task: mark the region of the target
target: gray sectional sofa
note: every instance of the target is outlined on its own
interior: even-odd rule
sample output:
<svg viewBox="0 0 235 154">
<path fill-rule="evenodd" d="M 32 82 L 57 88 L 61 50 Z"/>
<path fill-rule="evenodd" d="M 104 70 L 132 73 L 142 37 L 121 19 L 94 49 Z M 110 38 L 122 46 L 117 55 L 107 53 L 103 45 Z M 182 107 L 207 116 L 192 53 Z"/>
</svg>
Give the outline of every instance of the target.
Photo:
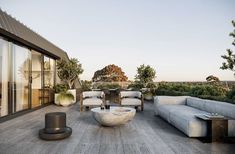
<svg viewBox="0 0 235 154">
<path fill-rule="evenodd" d="M 210 100 L 201 99 L 193 97 L 185 96 L 155 96 L 154 99 L 155 113 L 160 116 L 174 126 L 190 137 L 205 137 L 207 132 L 207 127 L 206 122 L 195 117 L 195 115 L 200 114 L 217 113 L 224 116 L 231 118 L 232 119 L 228 121 L 228 135 L 231 136 L 235 136 L 235 119 L 235 105 L 224 102 L 222 102 Z"/>
</svg>

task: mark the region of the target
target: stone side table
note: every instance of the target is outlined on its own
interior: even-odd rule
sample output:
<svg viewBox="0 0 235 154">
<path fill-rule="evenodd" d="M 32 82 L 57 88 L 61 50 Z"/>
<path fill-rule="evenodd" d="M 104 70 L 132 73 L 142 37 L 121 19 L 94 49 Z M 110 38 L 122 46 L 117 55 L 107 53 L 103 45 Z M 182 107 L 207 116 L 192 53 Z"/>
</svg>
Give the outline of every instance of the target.
<svg viewBox="0 0 235 154">
<path fill-rule="evenodd" d="M 100 107 L 99 107 L 91 109 L 92 113 L 93 111 L 93 116 L 101 125 L 106 126 L 115 126 L 124 124 L 130 121 L 134 118 L 136 111 L 135 109 L 126 107 L 110 107 L 110 109 L 107 109 L 101 110 Z"/>
</svg>

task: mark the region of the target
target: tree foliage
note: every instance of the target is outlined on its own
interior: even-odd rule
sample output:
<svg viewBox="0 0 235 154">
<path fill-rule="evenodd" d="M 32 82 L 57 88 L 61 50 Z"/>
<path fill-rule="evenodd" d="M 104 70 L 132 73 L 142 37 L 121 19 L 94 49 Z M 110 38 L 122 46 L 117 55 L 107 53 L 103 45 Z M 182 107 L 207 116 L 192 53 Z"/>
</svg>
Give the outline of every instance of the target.
<svg viewBox="0 0 235 154">
<path fill-rule="evenodd" d="M 135 80 L 144 84 L 145 88 L 146 87 L 148 83 L 153 82 L 153 80 L 156 76 L 156 71 L 149 65 L 143 65 L 145 64 L 141 65 L 138 67 L 137 68 L 137 75 L 135 76 Z"/>
<path fill-rule="evenodd" d="M 230 70 L 234 72 L 234 76 L 235 74 L 235 68 L 234 70 L 235 64 L 235 55 L 234 55 L 232 50 L 231 49 L 227 49 L 227 55 L 222 55 L 221 57 L 227 62 L 223 62 L 221 67 L 220 68 L 220 69 L 225 70 Z M 233 32 L 232 32 L 228 35 L 230 36 L 234 39 L 232 43 L 233 46 L 235 46 L 235 21 L 232 21 L 233 26 L 234 28 Z"/>
<path fill-rule="evenodd" d="M 79 62 L 76 58 L 72 58 L 67 61 L 63 60 L 61 60 L 57 61 L 57 67 L 58 77 L 69 86 L 70 90 L 73 87 L 75 79 L 78 78 L 79 80 L 79 75 L 83 73 L 82 65 Z"/>
<path fill-rule="evenodd" d="M 206 78 L 207 82 L 210 82 L 215 83 L 220 81 L 218 77 L 211 75 Z"/>
<path fill-rule="evenodd" d="M 81 80 L 81 87 L 82 91 L 90 91 L 92 88 L 92 82 L 87 80 Z"/>
<path fill-rule="evenodd" d="M 113 64 L 106 66 L 102 69 L 101 70 L 97 70 L 94 74 L 93 78 L 92 79 L 93 82 L 100 82 L 98 81 L 107 82 L 124 82 L 128 80 L 128 78 L 122 70 L 121 68 Z"/>
</svg>

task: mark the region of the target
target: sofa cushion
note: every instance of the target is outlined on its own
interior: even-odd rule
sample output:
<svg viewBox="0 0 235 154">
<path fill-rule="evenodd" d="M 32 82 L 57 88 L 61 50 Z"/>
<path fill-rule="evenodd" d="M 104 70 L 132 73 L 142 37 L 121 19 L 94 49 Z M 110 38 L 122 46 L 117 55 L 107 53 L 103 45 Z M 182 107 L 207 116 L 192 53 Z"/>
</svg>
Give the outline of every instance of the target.
<svg viewBox="0 0 235 154">
<path fill-rule="evenodd" d="M 91 98 L 87 98 L 83 100 L 83 105 L 86 106 L 93 106 L 91 105 L 97 106 L 101 105 L 103 101 L 102 100 L 102 99 L 97 98 L 93 97 Z"/>
<path fill-rule="evenodd" d="M 104 92 L 102 91 L 86 91 L 82 93 L 83 98 L 90 98 L 94 97 L 101 98 L 104 96 Z"/>
<path fill-rule="evenodd" d="M 188 96 L 158 96 L 154 97 L 154 103 L 156 103 L 158 105 L 162 104 L 167 105 L 165 104 L 178 105 L 185 105 L 186 103 L 186 98 L 188 98 Z"/>
<path fill-rule="evenodd" d="M 204 110 L 205 108 L 205 101 L 202 99 L 194 97 L 188 97 L 187 99 L 187 103 L 186 101 L 187 106 L 193 107 L 199 109 L 200 110 Z"/>
<path fill-rule="evenodd" d="M 129 97 L 136 98 L 141 98 L 142 93 L 138 91 L 121 91 L 120 93 L 120 97 L 123 98 L 131 98 Z"/>
<path fill-rule="evenodd" d="M 177 106 L 179 105 L 160 105 L 157 107 L 157 111 L 160 116 L 169 122 L 170 122 L 170 113 L 175 111 L 176 110 L 178 109 L 176 108 L 180 108 L 178 107 L 182 105 Z"/>
<path fill-rule="evenodd" d="M 225 116 L 228 117 L 235 119 L 235 105 L 233 104 L 228 103 L 224 102 L 217 101 L 211 100 L 205 100 L 206 104 L 204 111 L 205 110 L 209 112 L 214 112 Z"/>
<path fill-rule="evenodd" d="M 166 120 L 180 130 L 190 137 L 201 137 L 206 135 L 206 131 L 207 125 L 206 127 L 206 122 L 202 120 L 196 118 L 195 115 L 200 114 L 207 114 L 207 112 L 188 106 L 184 105 L 158 105 L 158 112 L 161 117 Z"/>
<path fill-rule="evenodd" d="M 134 105 L 138 106 L 141 105 L 141 100 L 137 98 L 122 98 L 121 103 L 121 105 L 129 105 L 134 106 Z"/>
<path fill-rule="evenodd" d="M 183 105 L 179 105 L 179 108 L 173 112 L 170 112 L 170 117 L 169 117 L 171 125 L 172 124 L 182 131 L 187 135 L 190 137 L 199 137 L 206 136 L 207 130 L 207 128 L 206 121 L 201 120 L 195 117 L 195 115 L 200 114 L 207 114 L 207 112 L 201 110 L 195 109 L 195 108 Z"/>
</svg>

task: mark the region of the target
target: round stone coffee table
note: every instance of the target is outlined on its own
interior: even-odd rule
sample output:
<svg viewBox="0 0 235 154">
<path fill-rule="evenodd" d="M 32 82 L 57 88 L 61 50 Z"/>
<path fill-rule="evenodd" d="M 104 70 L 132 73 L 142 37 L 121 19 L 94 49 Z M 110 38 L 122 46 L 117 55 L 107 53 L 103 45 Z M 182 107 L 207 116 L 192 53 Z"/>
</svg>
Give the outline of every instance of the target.
<svg viewBox="0 0 235 154">
<path fill-rule="evenodd" d="M 107 109 L 101 110 L 100 107 L 99 107 L 91 109 L 91 110 L 93 113 L 94 118 L 102 125 L 105 126 L 115 126 L 124 124 L 133 119 L 135 115 L 136 111 L 135 109 L 126 107 L 110 107 L 110 109 Z"/>
</svg>

